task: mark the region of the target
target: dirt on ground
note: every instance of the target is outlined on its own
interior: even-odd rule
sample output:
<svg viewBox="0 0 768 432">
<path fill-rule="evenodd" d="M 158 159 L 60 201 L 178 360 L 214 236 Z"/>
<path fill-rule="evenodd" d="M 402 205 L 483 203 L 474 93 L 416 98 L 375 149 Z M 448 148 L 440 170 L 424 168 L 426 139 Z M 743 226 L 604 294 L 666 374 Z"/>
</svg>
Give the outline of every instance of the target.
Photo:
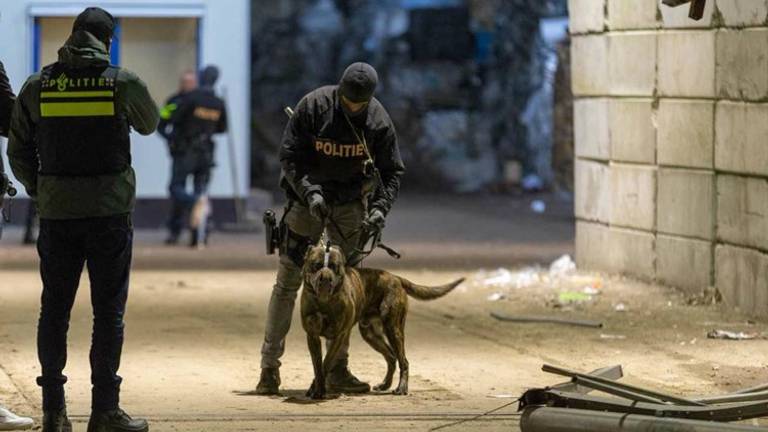
<svg viewBox="0 0 768 432">
<path fill-rule="evenodd" d="M 179 431 L 332 430 L 428 430 L 464 420 L 505 405 L 509 406 L 476 420 L 447 427 L 441 430 L 519 430 L 515 399 L 526 389 L 562 382 L 562 378 L 540 372 L 544 363 L 585 371 L 618 363 L 624 367 L 625 381 L 680 395 L 719 394 L 768 381 L 767 341 L 763 339 L 736 341 L 707 339 L 707 332 L 718 329 L 764 334 L 768 325 L 722 309 L 722 305 L 690 305 L 689 299 L 671 289 L 620 278 L 582 272 L 549 272 L 549 263 L 572 248 L 572 222 L 552 216 L 542 242 L 537 242 L 534 230 L 516 255 L 480 259 L 473 266 L 471 251 L 484 245 L 515 249 L 503 241 L 509 230 L 503 230 L 494 238 L 457 241 L 462 235 L 443 230 L 443 238 L 411 239 L 408 245 L 420 242 L 437 257 L 432 266 L 393 265 L 394 272 L 419 283 L 440 284 L 465 275 L 469 280 L 448 296 L 432 302 L 411 301 L 406 331 L 406 347 L 411 369 L 411 393 L 407 396 L 377 393 L 312 401 L 303 396 L 312 379 L 311 364 L 296 311 L 282 368 L 283 390 L 281 397 L 252 396 L 259 375 L 259 349 L 263 337 L 266 308 L 275 275 L 274 269 L 255 270 L 204 268 L 169 269 L 174 254 L 197 254 L 191 259 L 203 262 L 205 253 L 162 248 L 159 233 L 140 233 L 137 254 L 141 260 L 133 274 L 126 323 L 126 340 L 120 373 L 124 378 L 121 404 L 130 414 L 149 417 L 152 431 Z M 12 269 L 0 270 L 0 400 L 20 413 L 40 416 L 40 392 L 34 381 L 39 372 L 35 341 L 41 281 L 33 265 L 20 257 L 29 253 L 9 245 L 0 255 L 17 257 Z M 90 404 L 88 353 L 92 320 L 87 283 L 83 282 L 73 314 L 69 340 L 67 399 L 76 430 L 85 430 Z M 355 333 L 351 343 L 351 369 L 362 379 L 376 384 L 384 376 L 385 362 Z M 533 315 L 587 319 L 603 322 L 602 329 L 549 324 L 500 322 L 490 316 L 491 312 L 509 315 Z M 515 224 L 514 218 L 503 213 L 486 217 L 478 230 L 486 232 Z M 450 267 L 442 242 L 457 242 L 464 264 Z M 444 218 L 457 221 L 471 219 L 460 208 Z M 164 265 L 143 266 L 155 254 Z M 430 217 L 417 210 L 404 221 Z M 525 252 L 526 244 L 538 245 L 538 255 Z M 535 230 L 535 223 L 519 222 L 524 229 Z M 236 240 L 231 249 L 245 250 Z M 390 262 L 378 257 L 374 264 Z"/>
</svg>

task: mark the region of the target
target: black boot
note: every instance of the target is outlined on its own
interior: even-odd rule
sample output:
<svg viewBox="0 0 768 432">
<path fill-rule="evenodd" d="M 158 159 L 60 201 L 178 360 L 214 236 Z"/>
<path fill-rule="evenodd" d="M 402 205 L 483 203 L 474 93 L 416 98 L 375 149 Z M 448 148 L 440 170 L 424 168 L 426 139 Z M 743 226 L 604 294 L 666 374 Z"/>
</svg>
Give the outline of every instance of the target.
<svg viewBox="0 0 768 432">
<path fill-rule="evenodd" d="M 148 432 L 149 429 L 147 421 L 143 419 L 133 419 L 121 409 L 98 412 L 92 412 L 88 425 L 87 432 Z"/>
<path fill-rule="evenodd" d="M 67 416 L 66 409 L 64 408 L 56 411 L 48 411 L 44 412 L 42 426 L 42 432 L 71 432 L 72 428 L 71 424 Z"/>
<path fill-rule="evenodd" d="M 370 390 L 370 385 L 359 380 L 351 373 L 346 362 L 340 362 L 326 375 L 326 383 L 328 392 L 333 393 L 351 394 L 364 393 L 368 393 Z"/>
<path fill-rule="evenodd" d="M 166 238 L 165 243 L 167 245 L 177 245 L 179 241 L 179 234 L 177 233 L 172 233 Z"/>
<path fill-rule="evenodd" d="M 278 395 L 281 382 L 280 376 L 278 368 L 262 368 L 259 382 L 256 388 L 255 393 L 259 395 Z"/>
<path fill-rule="evenodd" d="M 198 246 L 199 242 L 198 233 L 197 229 L 191 229 L 190 232 L 190 240 L 189 247 L 191 248 L 195 248 Z"/>
</svg>

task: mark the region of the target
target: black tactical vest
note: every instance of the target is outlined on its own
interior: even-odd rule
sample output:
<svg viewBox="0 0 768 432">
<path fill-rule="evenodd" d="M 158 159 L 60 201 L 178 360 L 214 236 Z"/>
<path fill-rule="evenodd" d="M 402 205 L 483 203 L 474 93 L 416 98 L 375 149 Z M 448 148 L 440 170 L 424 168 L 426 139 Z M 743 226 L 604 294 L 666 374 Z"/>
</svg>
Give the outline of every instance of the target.
<svg viewBox="0 0 768 432">
<path fill-rule="evenodd" d="M 118 68 L 111 66 L 97 67 L 85 69 L 72 69 L 60 63 L 55 63 L 42 70 L 40 101 L 40 120 L 37 142 L 42 175 L 70 176 L 90 176 L 119 174 L 129 168 L 131 163 L 129 129 L 125 116 L 119 112 L 116 101 Z"/>
</svg>

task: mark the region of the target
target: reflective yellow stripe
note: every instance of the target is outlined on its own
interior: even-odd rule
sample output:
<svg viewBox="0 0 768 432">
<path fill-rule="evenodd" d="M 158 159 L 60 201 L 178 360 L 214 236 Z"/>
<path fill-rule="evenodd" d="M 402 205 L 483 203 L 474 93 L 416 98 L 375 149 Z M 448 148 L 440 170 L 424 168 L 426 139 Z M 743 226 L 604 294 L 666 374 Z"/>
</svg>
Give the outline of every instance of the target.
<svg viewBox="0 0 768 432">
<path fill-rule="evenodd" d="M 114 102 L 57 102 L 55 103 L 41 103 L 41 117 L 77 117 L 100 116 L 114 116 Z"/>
<path fill-rule="evenodd" d="M 114 91 L 81 91 L 79 92 L 42 92 L 41 95 L 42 98 L 79 98 L 102 97 L 114 97 Z"/>
</svg>

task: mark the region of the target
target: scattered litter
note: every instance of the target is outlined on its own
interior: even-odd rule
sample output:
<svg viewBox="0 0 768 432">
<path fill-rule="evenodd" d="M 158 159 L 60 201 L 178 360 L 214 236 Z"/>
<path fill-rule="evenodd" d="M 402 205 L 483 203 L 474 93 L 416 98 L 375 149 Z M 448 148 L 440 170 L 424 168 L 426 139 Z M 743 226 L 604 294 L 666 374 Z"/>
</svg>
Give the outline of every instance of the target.
<svg viewBox="0 0 768 432">
<path fill-rule="evenodd" d="M 558 304 L 561 306 L 573 305 L 577 305 L 589 302 L 592 300 L 592 295 L 581 292 L 566 291 L 559 293 L 558 298 Z"/>
<path fill-rule="evenodd" d="M 498 301 L 506 298 L 506 295 L 502 293 L 498 292 L 497 292 L 488 296 L 487 299 L 489 301 Z"/>
<path fill-rule="evenodd" d="M 535 213 L 540 214 L 544 213 L 546 210 L 546 204 L 544 201 L 540 200 L 535 200 L 531 202 L 530 206 L 531 210 Z"/>
<path fill-rule="evenodd" d="M 691 296 L 685 299 L 685 304 L 692 306 L 697 306 L 714 305 L 722 302 L 722 296 L 718 290 L 714 287 L 710 287 L 712 286 L 706 288 L 700 293 Z"/>
<path fill-rule="evenodd" d="M 488 286 L 501 286 L 509 284 L 512 282 L 512 273 L 505 269 L 500 268 L 484 277 L 481 284 Z"/>
<path fill-rule="evenodd" d="M 591 296 L 598 295 L 601 293 L 599 289 L 594 287 L 595 286 L 584 286 L 586 287 L 582 288 L 582 293 L 586 294 Z"/>
<path fill-rule="evenodd" d="M 627 337 L 624 335 L 604 334 L 600 334 L 600 339 L 611 340 L 625 340 Z"/>
<path fill-rule="evenodd" d="M 558 317 L 540 316 L 518 316 L 506 315 L 494 312 L 490 312 L 492 317 L 498 320 L 507 322 L 526 323 L 544 323 L 561 324 L 594 328 L 603 328 L 603 323 L 598 321 L 575 319 L 571 319 Z"/>
<path fill-rule="evenodd" d="M 707 333 L 707 338 L 711 339 L 732 340 L 749 340 L 756 339 L 760 337 L 760 335 L 755 333 L 737 332 L 716 329 Z"/>
<path fill-rule="evenodd" d="M 550 264 L 549 271 L 550 276 L 555 277 L 561 277 L 573 273 L 576 269 L 576 265 L 571 256 L 566 254 L 561 256 Z"/>
<path fill-rule="evenodd" d="M 503 288 L 514 288 L 518 289 L 527 287 L 539 283 L 543 282 L 538 268 L 532 267 L 528 267 L 514 273 L 504 268 L 500 268 L 492 272 L 482 271 L 477 272 L 473 278 L 475 284 L 480 286 L 494 288 L 498 289 Z"/>
<path fill-rule="evenodd" d="M 614 310 L 617 312 L 626 312 L 627 310 L 627 306 L 623 303 L 619 303 L 614 306 Z"/>
</svg>

